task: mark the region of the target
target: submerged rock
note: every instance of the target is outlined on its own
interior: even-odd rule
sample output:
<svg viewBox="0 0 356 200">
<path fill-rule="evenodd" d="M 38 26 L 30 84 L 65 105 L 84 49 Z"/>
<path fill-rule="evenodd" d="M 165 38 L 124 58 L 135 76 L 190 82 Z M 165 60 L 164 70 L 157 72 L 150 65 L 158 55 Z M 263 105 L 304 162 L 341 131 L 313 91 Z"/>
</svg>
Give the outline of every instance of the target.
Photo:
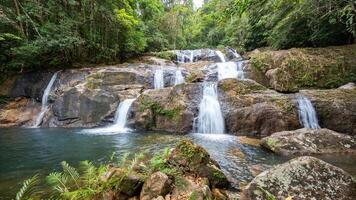
<svg viewBox="0 0 356 200">
<path fill-rule="evenodd" d="M 338 133 L 331 130 L 325 129 L 302 129 L 291 131 L 286 131 L 275 133 L 268 137 L 262 139 L 262 146 L 278 154 L 285 155 L 301 155 L 316 154 L 339 153 L 349 152 L 352 153 L 356 153 L 356 138 L 354 137 Z"/>
<path fill-rule="evenodd" d="M 293 159 L 283 164 L 274 167 L 258 175 L 244 190 L 242 199 L 251 200 L 259 200 L 268 199 L 269 193 L 277 199 L 283 200 L 289 197 L 293 199 L 300 200 L 320 199 L 327 200 L 350 200 L 354 199 L 356 186 L 351 176 L 339 168 L 313 157 L 298 157 L 300 158 Z"/>
</svg>

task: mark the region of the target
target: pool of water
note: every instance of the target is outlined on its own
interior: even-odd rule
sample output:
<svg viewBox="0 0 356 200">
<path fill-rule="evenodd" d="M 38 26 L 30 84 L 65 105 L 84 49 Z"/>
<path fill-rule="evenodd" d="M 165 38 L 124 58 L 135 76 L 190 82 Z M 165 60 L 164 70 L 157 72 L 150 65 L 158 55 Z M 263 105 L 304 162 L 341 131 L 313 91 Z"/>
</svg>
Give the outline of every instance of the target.
<svg viewBox="0 0 356 200">
<path fill-rule="evenodd" d="M 0 129 L 0 199 L 10 199 L 14 198 L 15 194 L 21 186 L 22 181 L 37 173 L 44 176 L 53 171 L 60 168 L 60 162 L 64 160 L 75 167 L 81 161 L 86 160 L 90 160 L 98 163 L 107 161 L 114 151 L 119 156 L 129 152 L 133 154 L 138 152 L 147 151 L 153 153 L 161 151 L 167 147 L 172 147 L 179 141 L 186 138 L 191 139 L 198 144 L 204 147 L 219 164 L 232 182 L 236 188 L 239 183 L 251 181 L 253 177 L 249 169 L 251 166 L 262 165 L 264 169 L 283 162 L 287 159 L 280 157 L 256 147 L 240 144 L 237 137 L 223 134 L 219 135 L 211 134 L 192 134 L 184 136 L 171 135 L 162 133 L 124 133 L 113 135 L 100 135 L 89 133 L 86 134 L 82 129 L 63 129 L 59 128 L 51 129 Z M 337 156 L 337 160 L 334 156 L 327 156 L 321 159 L 333 162 L 351 173 L 356 174 L 356 160 L 355 156 L 344 156 Z M 236 156 L 236 149 L 239 149 L 246 156 Z"/>
</svg>

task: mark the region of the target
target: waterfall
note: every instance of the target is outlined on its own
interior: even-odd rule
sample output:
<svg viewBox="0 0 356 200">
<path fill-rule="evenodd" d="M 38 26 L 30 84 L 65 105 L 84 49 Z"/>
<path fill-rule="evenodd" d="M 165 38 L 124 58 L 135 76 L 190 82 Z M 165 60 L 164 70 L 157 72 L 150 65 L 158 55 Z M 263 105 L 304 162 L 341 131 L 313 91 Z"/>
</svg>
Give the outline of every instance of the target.
<svg viewBox="0 0 356 200">
<path fill-rule="evenodd" d="M 237 62 L 237 78 L 240 79 L 245 79 L 243 68 L 243 63 L 244 62 L 241 61 Z"/>
<path fill-rule="evenodd" d="M 215 133 L 220 134 L 224 133 L 224 120 L 221 111 L 220 105 L 218 100 L 217 87 L 216 83 L 207 83 L 209 82 L 205 83 L 204 84 L 203 98 L 199 106 L 199 113 L 196 126 L 197 126 L 195 130 L 199 133 Z"/>
<path fill-rule="evenodd" d="M 232 62 L 225 62 L 223 63 L 217 63 L 218 77 L 218 79 L 219 81 L 224 79 L 231 78 L 244 79 L 244 74 L 242 64 L 243 66 L 243 62 L 236 62 L 238 63 Z"/>
<path fill-rule="evenodd" d="M 115 116 L 113 125 L 107 126 L 108 127 L 89 129 L 85 130 L 81 130 L 80 133 L 86 134 L 105 135 L 110 135 L 122 133 L 127 133 L 131 131 L 131 129 L 127 128 L 126 125 L 129 111 L 133 103 L 136 99 L 125 99 L 127 100 L 122 101 L 117 108 L 116 113 L 115 111 Z"/>
<path fill-rule="evenodd" d="M 159 69 L 155 71 L 154 76 L 154 88 L 156 89 L 160 89 L 164 88 L 164 74 L 163 70 Z"/>
<path fill-rule="evenodd" d="M 57 71 L 56 73 L 54 73 L 50 81 L 44 91 L 42 98 L 42 105 L 40 113 L 37 117 L 34 125 L 33 128 L 35 128 L 39 127 L 43 120 L 44 116 L 48 109 L 48 97 L 51 91 L 53 85 L 57 77 L 58 73 Z"/>
<path fill-rule="evenodd" d="M 177 62 L 183 63 L 190 62 L 194 62 L 195 55 L 195 51 L 193 50 L 183 50 L 185 51 L 180 51 L 176 52 L 177 58 Z"/>
<path fill-rule="evenodd" d="M 226 62 L 225 56 L 224 55 L 221 51 L 217 50 L 216 53 L 220 59 L 221 61 L 222 62 Z"/>
<path fill-rule="evenodd" d="M 235 49 L 231 48 L 229 48 L 229 51 L 233 54 L 235 58 L 241 59 L 241 55 L 237 53 L 237 51 Z"/>
<path fill-rule="evenodd" d="M 185 81 L 185 80 L 182 74 L 181 70 L 178 69 L 175 73 L 175 80 L 174 85 L 178 85 L 184 83 Z"/>
<path fill-rule="evenodd" d="M 116 111 L 115 116 L 113 128 L 114 127 L 118 129 L 118 131 L 127 129 L 125 127 L 127 120 L 128 113 L 130 108 L 132 104 L 135 100 L 136 99 L 127 99 L 120 103 Z"/>
<path fill-rule="evenodd" d="M 311 102 L 307 97 L 301 95 L 297 97 L 297 99 L 299 110 L 299 118 L 300 122 L 305 128 L 318 129 L 320 128 L 317 117 L 316 112 Z"/>
</svg>

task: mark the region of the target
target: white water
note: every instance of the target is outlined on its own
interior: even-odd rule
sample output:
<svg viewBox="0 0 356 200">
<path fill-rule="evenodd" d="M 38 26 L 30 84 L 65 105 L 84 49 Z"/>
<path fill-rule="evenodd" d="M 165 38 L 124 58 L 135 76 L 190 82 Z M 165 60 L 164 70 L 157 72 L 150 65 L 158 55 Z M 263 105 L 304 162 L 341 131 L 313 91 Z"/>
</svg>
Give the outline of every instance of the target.
<svg viewBox="0 0 356 200">
<path fill-rule="evenodd" d="M 205 83 L 204 86 L 203 98 L 200 104 L 199 109 L 199 113 L 195 130 L 199 133 L 208 133 L 223 134 L 225 129 L 224 120 L 221 111 L 220 105 L 218 100 L 217 87 L 216 83 Z"/>
<path fill-rule="evenodd" d="M 114 124 L 110 126 L 102 128 L 88 129 L 90 130 L 84 130 L 80 133 L 86 133 L 100 135 L 110 135 L 122 133 L 128 133 L 132 130 L 131 129 L 126 127 L 128 115 L 130 109 L 133 103 L 136 99 L 127 99 L 122 102 L 119 105 L 116 111 L 114 120 Z"/>
<path fill-rule="evenodd" d="M 225 56 L 224 55 L 221 51 L 217 50 L 216 53 L 220 59 L 221 61 L 222 62 L 226 62 Z"/>
<path fill-rule="evenodd" d="M 239 58 L 240 60 L 241 56 L 241 55 L 237 53 L 237 51 L 235 49 L 229 48 L 230 52 L 232 52 L 232 54 L 233 54 L 235 58 Z"/>
<path fill-rule="evenodd" d="M 58 73 L 57 71 L 56 73 L 54 73 L 50 81 L 44 91 L 42 98 L 42 105 L 40 114 L 37 117 L 34 125 L 33 128 L 36 128 L 40 126 L 43 120 L 45 114 L 48 110 L 48 97 L 51 91 L 53 85 L 57 77 Z"/>
<path fill-rule="evenodd" d="M 186 82 L 185 81 L 185 80 L 182 74 L 181 70 L 177 70 L 175 73 L 175 80 L 174 85 L 178 85 Z"/>
<path fill-rule="evenodd" d="M 236 62 L 238 63 L 232 62 L 226 62 L 222 63 L 217 63 L 218 77 L 218 81 L 229 78 L 244 79 L 243 64 L 243 62 Z"/>
<path fill-rule="evenodd" d="M 303 128 L 319 129 L 320 127 L 317 117 L 316 112 L 311 102 L 307 97 L 303 96 L 298 96 L 297 98 L 299 110 L 299 117 L 300 123 L 305 127 Z"/>
<path fill-rule="evenodd" d="M 156 89 L 160 89 L 164 88 L 164 74 L 163 70 L 159 69 L 157 69 L 154 74 L 154 88 Z"/>
<path fill-rule="evenodd" d="M 193 50 L 185 50 L 183 51 L 179 51 L 175 54 L 177 54 L 177 62 L 183 63 L 188 62 L 194 62 L 195 55 L 195 51 Z"/>
</svg>

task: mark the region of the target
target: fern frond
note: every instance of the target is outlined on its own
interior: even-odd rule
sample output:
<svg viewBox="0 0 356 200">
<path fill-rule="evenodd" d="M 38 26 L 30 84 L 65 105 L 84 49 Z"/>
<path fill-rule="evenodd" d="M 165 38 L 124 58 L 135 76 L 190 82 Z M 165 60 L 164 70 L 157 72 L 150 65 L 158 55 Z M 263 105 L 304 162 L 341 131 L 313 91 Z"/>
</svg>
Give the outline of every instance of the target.
<svg viewBox="0 0 356 200">
<path fill-rule="evenodd" d="M 60 193 L 68 192 L 69 190 L 67 186 L 68 178 L 65 174 L 56 172 L 51 172 L 46 178 L 47 183 L 53 187 L 56 190 Z"/>
<path fill-rule="evenodd" d="M 67 174 L 72 180 L 75 184 L 78 190 L 80 188 L 78 182 L 79 176 L 80 178 L 79 174 L 75 168 L 70 166 L 67 162 L 63 161 L 61 163 L 63 170 L 64 174 Z"/>
<path fill-rule="evenodd" d="M 26 200 L 35 195 L 38 194 L 38 186 L 40 182 L 38 174 L 35 175 L 29 179 L 25 180 L 23 183 L 23 185 L 19 191 L 16 195 L 16 200 Z"/>
<path fill-rule="evenodd" d="M 124 167 L 124 166 L 127 161 L 127 159 L 129 155 L 129 153 L 125 153 L 122 157 L 119 163 L 119 166 Z"/>
</svg>

